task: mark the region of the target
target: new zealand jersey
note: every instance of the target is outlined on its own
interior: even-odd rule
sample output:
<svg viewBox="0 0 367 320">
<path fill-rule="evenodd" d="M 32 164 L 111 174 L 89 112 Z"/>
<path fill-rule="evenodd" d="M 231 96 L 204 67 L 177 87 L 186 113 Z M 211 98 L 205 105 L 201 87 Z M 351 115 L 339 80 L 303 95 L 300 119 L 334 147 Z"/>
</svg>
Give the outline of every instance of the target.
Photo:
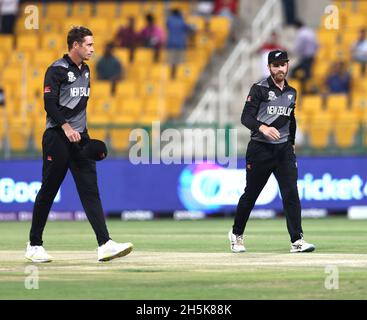
<svg viewBox="0 0 367 320">
<path fill-rule="evenodd" d="M 54 62 L 46 71 L 44 83 L 44 98 L 45 108 L 47 113 L 46 128 L 50 128 L 62 125 L 67 122 L 75 130 L 79 132 L 86 132 L 86 109 L 90 91 L 90 71 L 88 66 L 84 63 L 79 67 L 72 61 L 68 55 L 64 55 L 62 58 Z"/>
<path fill-rule="evenodd" d="M 242 124 L 243 124 L 251 130 L 251 139 L 262 142 L 276 144 L 283 143 L 290 140 L 294 145 L 296 127 L 296 123 L 294 113 L 296 98 L 296 90 L 285 81 L 285 84 L 283 90 L 276 86 L 271 76 L 253 85 L 247 98 L 241 119 Z M 275 141 L 263 135 L 259 130 L 259 127 L 264 124 L 270 127 L 274 127 L 280 132 L 280 139 Z"/>
</svg>

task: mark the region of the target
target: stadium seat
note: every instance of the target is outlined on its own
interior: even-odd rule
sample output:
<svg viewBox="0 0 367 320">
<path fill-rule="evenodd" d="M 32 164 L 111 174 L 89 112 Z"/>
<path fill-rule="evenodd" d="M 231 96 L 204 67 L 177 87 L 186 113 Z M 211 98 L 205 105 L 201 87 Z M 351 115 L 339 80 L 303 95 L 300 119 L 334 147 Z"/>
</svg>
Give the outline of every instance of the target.
<svg viewBox="0 0 367 320">
<path fill-rule="evenodd" d="M 0 51 L 4 52 L 9 53 L 13 51 L 13 47 L 14 39 L 12 35 L 1 35 L 0 33 Z"/>
<path fill-rule="evenodd" d="M 77 17 L 79 18 L 67 18 L 63 20 L 61 27 L 61 31 L 64 36 L 64 34 L 66 35 L 73 27 L 80 26 L 84 26 L 85 24 L 85 20 L 81 18 Z"/>
<path fill-rule="evenodd" d="M 96 37 L 99 35 L 104 37 L 110 34 L 109 26 L 109 22 L 107 18 L 103 17 L 92 17 L 94 18 L 89 21 L 88 22 L 88 27 L 92 32 L 95 37 Z"/>
<path fill-rule="evenodd" d="M 39 117 L 35 119 L 34 120 L 33 124 L 34 122 L 32 133 L 33 144 L 36 150 L 38 151 L 42 151 L 42 140 L 43 136 L 46 126 L 46 119 L 43 117 Z"/>
<path fill-rule="evenodd" d="M 41 50 L 43 51 L 35 52 L 31 58 L 32 62 L 32 66 L 43 68 L 42 72 L 45 72 L 47 67 L 49 66 L 55 61 L 60 58 L 62 58 L 57 56 L 55 51 L 49 50 Z"/>
<path fill-rule="evenodd" d="M 15 87 L 19 87 L 21 83 L 22 77 L 22 68 L 19 66 L 15 66 L 9 67 L 9 66 L 3 70 L 2 77 L 3 81 L 13 85 Z"/>
<path fill-rule="evenodd" d="M 359 114 L 350 112 L 343 114 L 343 116 L 337 119 L 333 128 L 335 138 L 335 142 L 338 147 L 345 148 L 352 147 L 355 143 L 355 137 L 357 132 L 359 128 Z"/>
<path fill-rule="evenodd" d="M 348 103 L 348 99 L 347 95 L 341 94 L 329 94 L 327 98 L 326 107 L 326 111 L 331 113 L 334 119 L 338 118 L 339 116 L 343 116 L 347 108 Z"/>
<path fill-rule="evenodd" d="M 116 87 L 116 92 L 115 94 L 118 99 L 124 100 L 130 98 L 135 98 L 137 95 L 137 87 L 136 83 L 129 81 L 122 81 L 124 82 L 119 82 Z"/>
<path fill-rule="evenodd" d="M 8 134 L 10 149 L 16 152 L 26 151 L 29 145 L 29 139 L 31 135 L 31 123 L 29 119 L 25 118 L 18 118 L 10 117 L 8 123 L 9 126 L 8 129 L 9 136 Z"/>
<path fill-rule="evenodd" d="M 46 15 L 44 15 L 48 18 L 56 19 L 60 19 L 61 20 L 66 18 L 68 14 L 68 5 L 65 3 L 60 2 L 57 2 L 53 3 L 48 3 L 46 7 Z"/>
<path fill-rule="evenodd" d="M 125 17 L 132 16 L 139 16 L 142 12 L 142 7 L 140 3 L 128 2 L 123 2 L 121 8 L 121 15 Z"/>
<path fill-rule="evenodd" d="M 19 35 L 16 39 L 16 50 L 21 51 L 37 51 L 39 48 L 39 37 L 36 35 Z"/>
<path fill-rule="evenodd" d="M 96 16 L 99 17 L 103 17 L 111 19 L 115 18 L 120 16 L 120 3 L 114 2 L 102 2 L 98 1 L 96 4 Z"/>
<path fill-rule="evenodd" d="M 88 106 L 88 116 L 89 114 L 98 115 L 106 115 L 110 117 L 115 113 L 116 107 L 116 103 L 115 99 L 108 95 L 105 96 L 97 99 L 93 97 L 90 102 Z"/>
<path fill-rule="evenodd" d="M 329 113 L 322 112 L 310 118 L 311 119 L 308 133 L 309 143 L 311 147 L 318 149 L 326 148 L 329 144 L 329 140 L 332 127 L 332 119 Z"/>
<path fill-rule="evenodd" d="M 149 78 L 156 81 L 162 81 L 164 82 L 169 80 L 170 79 L 170 75 L 171 69 L 169 65 L 163 64 L 159 64 L 157 65 L 153 65 L 150 69 Z"/>
<path fill-rule="evenodd" d="M 158 118 L 161 122 L 162 121 L 166 120 L 167 113 L 166 112 L 166 99 L 163 97 L 150 97 L 152 98 L 147 98 L 144 100 L 143 115 L 151 115 Z"/>
<path fill-rule="evenodd" d="M 109 97 L 111 93 L 111 82 L 109 81 L 104 81 L 100 80 L 95 82 L 91 85 L 91 89 L 90 96 L 94 99 Z"/>
<path fill-rule="evenodd" d="M 142 98 L 155 96 L 156 97 L 164 94 L 163 89 L 164 91 L 164 84 L 155 82 L 153 81 L 148 81 L 141 84 L 139 89 L 140 91 L 140 95 Z"/>
<path fill-rule="evenodd" d="M 92 113 L 88 113 L 87 116 L 87 124 L 89 136 L 93 139 L 97 139 L 99 140 L 106 141 L 108 136 L 108 129 L 107 127 L 110 123 L 110 119 L 108 115 L 104 114 L 99 114 L 95 115 Z"/>
<path fill-rule="evenodd" d="M 91 18 L 92 16 L 93 11 L 92 4 L 87 2 L 73 2 L 71 6 L 71 17 Z"/>
<path fill-rule="evenodd" d="M 41 45 L 42 49 L 46 49 L 56 51 L 60 51 L 61 49 L 66 50 L 67 48 L 67 41 L 66 37 L 56 33 L 47 33 L 42 36 Z"/>
<path fill-rule="evenodd" d="M 303 95 L 300 106 L 302 113 L 309 115 L 307 116 L 311 116 L 314 114 L 321 113 L 322 105 L 322 97 L 319 95 Z"/>
<path fill-rule="evenodd" d="M 354 15 L 350 15 L 346 16 L 346 23 L 345 28 L 346 26 L 347 30 L 355 31 L 360 29 L 366 26 L 366 16 L 362 14 L 352 14 Z"/>
<path fill-rule="evenodd" d="M 143 111 L 143 101 L 142 99 L 132 98 L 127 98 L 125 99 L 119 99 L 118 98 L 116 115 L 120 116 L 121 115 L 122 115 L 136 119 L 137 119 L 142 115 Z"/>
<path fill-rule="evenodd" d="M 111 141 L 111 145 L 114 150 L 118 152 L 119 152 L 123 151 L 127 149 L 129 145 L 129 136 L 132 129 L 133 124 L 136 123 L 135 118 L 127 116 L 117 116 L 112 120 L 112 124 L 116 126 L 120 126 L 122 127 L 112 128 L 110 132 Z"/>
</svg>

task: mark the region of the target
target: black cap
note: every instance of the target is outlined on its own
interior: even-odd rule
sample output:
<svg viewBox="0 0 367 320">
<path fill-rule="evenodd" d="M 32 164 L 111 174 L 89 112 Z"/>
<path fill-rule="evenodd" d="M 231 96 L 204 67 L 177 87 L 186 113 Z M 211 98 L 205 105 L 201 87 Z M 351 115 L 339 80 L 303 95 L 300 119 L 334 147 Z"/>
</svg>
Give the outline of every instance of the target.
<svg viewBox="0 0 367 320">
<path fill-rule="evenodd" d="M 91 139 L 82 147 L 81 152 L 81 154 L 86 157 L 93 160 L 98 161 L 105 159 L 107 156 L 107 149 L 106 145 L 103 141 L 95 139 Z"/>
<path fill-rule="evenodd" d="M 276 50 L 269 52 L 268 57 L 268 64 L 270 65 L 271 63 L 278 62 L 287 62 L 289 61 L 287 52 L 285 51 L 279 50 Z"/>
</svg>

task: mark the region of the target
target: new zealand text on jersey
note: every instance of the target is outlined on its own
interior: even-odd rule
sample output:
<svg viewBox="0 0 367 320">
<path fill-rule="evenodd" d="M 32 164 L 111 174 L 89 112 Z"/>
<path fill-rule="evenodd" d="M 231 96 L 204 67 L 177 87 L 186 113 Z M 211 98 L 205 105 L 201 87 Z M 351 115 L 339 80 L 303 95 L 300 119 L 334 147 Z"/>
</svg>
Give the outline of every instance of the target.
<svg viewBox="0 0 367 320">
<path fill-rule="evenodd" d="M 81 97 L 86 96 L 84 97 L 89 97 L 90 92 L 90 88 L 82 87 L 72 87 L 74 88 L 70 88 L 70 96 L 73 97 Z"/>
<path fill-rule="evenodd" d="M 291 108 L 280 106 L 268 106 L 267 109 L 267 114 L 272 115 L 281 115 L 290 116 L 291 113 L 293 109 Z"/>
</svg>

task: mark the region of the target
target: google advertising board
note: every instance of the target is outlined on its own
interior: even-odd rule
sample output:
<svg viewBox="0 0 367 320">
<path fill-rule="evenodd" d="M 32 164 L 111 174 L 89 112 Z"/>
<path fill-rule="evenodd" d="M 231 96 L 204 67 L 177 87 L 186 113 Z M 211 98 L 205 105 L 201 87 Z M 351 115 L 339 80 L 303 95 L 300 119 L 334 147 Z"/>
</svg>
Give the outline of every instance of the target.
<svg viewBox="0 0 367 320">
<path fill-rule="evenodd" d="M 179 210 L 200 210 L 208 213 L 233 211 L 246 183 L 245 161 L 239 160 L 237 169 L 228 169 L 214 163 L 206 163 L 187 165 L 166 165 L 162 164 L 134 165 L 127 160 L 114 160 L 110 159 L 97 164 L 98 168 L 98 181 L 103 204 L 106 214 L 119 213 L 124 210 L 149 210 L 164 213 Z M 323 157 L 316 158 L 299 157 L 298 162 L 299 173 L 298 182 L 299 193 L 303 208 L 326 208 L 332 210 L 345 210 L 351 206 L 367 206 L 367 157 L 345 157 L 341 158 Z M 0 161 L 0 213 L 10 212 L 32 211 L 34 200 L 41 185 L 41 169 L 42 163 L 38 161 L 20 161 Z M 70 174 L 69 172 L 57 195 L 52 210 L 62 212 L 83 210 Z M 256 203 L 256 209 L 263 209 L 282 210 L 282 202 L 277 183 L 272 175 Z"/>
</svg>

